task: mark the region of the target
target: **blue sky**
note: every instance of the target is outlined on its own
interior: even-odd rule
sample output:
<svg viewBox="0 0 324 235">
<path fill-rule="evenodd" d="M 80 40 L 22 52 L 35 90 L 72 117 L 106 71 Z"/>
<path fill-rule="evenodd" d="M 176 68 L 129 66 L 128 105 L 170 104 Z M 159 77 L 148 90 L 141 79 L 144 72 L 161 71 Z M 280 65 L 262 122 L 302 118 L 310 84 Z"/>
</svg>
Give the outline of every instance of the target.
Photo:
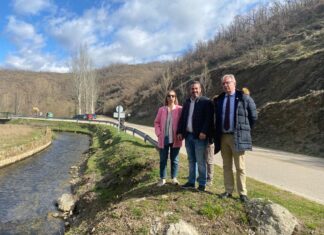
<svg viewBox="0 0 324 235">
<path fill-rule="evenodd" d="M 0 68 L 31 70 L 36 71 L 68 72 L 70 59 L 81 45 L 87 45 L 90 57 L 96 67 L 103 67 L 115 63 L 144 63 L 155 61 L 171 60 L 180 56 L 189 48 L 193 48 L 196 42 L 200 40 L 205 41 L 212 38 L 220 27 L 228 25 L 236 15 L 244 13 L 261 4 L 265 4 L 269 0 L 243 0 L 239 1 L 225 0 L 109 0 L 0 0 Z"/>
</svg>

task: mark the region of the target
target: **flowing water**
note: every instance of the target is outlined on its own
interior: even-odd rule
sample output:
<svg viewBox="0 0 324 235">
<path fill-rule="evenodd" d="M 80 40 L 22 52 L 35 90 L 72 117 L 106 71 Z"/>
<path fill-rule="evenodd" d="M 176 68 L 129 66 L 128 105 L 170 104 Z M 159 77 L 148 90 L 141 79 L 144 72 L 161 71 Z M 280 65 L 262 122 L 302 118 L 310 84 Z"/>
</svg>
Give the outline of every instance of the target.
<svg viewBox="0 0 324 235">
<path fill-rule="evenodd" d="M 50 147 L 36 155 L 6 167 L 0 169 L 0 235 L 13 234 L 64 234 L 64 221 L 54 218 L 48 213 L 57 212 L 54 203 L 62 194 L 71 192 L 69 183 L 71 176 L 69 173 L 71 166 L 80 162 L 82 157 L 82 153 L 88 149 L 89 145 L 89 136 L 69 133 L 57 133 L 56 138 Z"/>
</svg>

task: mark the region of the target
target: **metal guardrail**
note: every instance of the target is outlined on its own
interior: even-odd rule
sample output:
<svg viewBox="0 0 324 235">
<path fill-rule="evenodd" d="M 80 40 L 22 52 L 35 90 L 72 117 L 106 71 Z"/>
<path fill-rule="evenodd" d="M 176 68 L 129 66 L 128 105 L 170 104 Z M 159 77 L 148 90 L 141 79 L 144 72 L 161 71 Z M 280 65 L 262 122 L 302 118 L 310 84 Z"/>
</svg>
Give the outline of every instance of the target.
<svg viewBox="0 0 324 235">
<path fill-rule="evenodd" d="M 125 132 L 129 131 L 130 132 L 131 132 L 133 136 L 137 135 L 143 138 L 144 142 L 148 142 L 154 146 L 156 147 L 158 143 L 157 141 L 152 138 L 152 137 L 141 131 L 135 128 L 130 127 L 123 125 L 121 125 L 119 129 Z M 112 121 L 96 120 L 92 120 L 88 122 L 104 123 L 107 124 L 117 127 L 118 127 L 118 123 Z"/>
<path fill-rule="evenodd" d="M 124 126 L 122 128 L 125 132 L 128 131 L 132 132 L 134 137 L 135 135 L 136 134 L 143 138 L 144 140 L 144 142 L 148 142 L 154 146 L 157 146 L 158 143 L 151 137 L 145 133 L 135 128 Z"/>
<path fill-rule="evenodd" d="M 130 127 L 123 125 L 121 125 L 120 128 L 120 130 L 125 132 L 126 133 L 127 131 L 131 132 L 133 136 L 137 135 L 143 138 L 144 142 L 148 142 L 154 146 L 156 147 L 158 144 L 158 142 L 152 138 L 152 137 L 141 131 L 135 128 Z M 108 124 L 114 126 L 118 128 L 118 123 L 116 122 L 111 121 L 97 120 L 91 120 L 89 121 L 85 121 L 91 123 L 91 122 L 100 123 Z"/>
</svg>

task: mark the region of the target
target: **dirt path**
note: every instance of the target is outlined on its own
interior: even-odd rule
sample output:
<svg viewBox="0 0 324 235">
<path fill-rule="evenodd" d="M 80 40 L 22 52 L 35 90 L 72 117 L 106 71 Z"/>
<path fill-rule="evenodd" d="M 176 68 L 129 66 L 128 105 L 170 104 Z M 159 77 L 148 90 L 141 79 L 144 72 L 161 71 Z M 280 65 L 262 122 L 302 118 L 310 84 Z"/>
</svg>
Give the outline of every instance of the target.
<svg viewBox="0 0 324 235">
<path fill-rule="evenodd" d="M 246 163 L 247 167 L 247 174 L 248 176 L 258 180 L 278 187 L 289 191 L 320 203 L 324 205 L 324 186 L 323 182 L 324 176 L 324 159 L 303 155 L 255 147 L 252 151 L 248 151 Z M 129 123 L 125 125 L 141 130 L 155 139 L 154 128 L 146 126 Z M 222 166 L 221 156 L 218 153 L 215 157 L 215 163 L 220 166 Z M 187 154 L 183 146 L 181 149 L 181 153 Z"/>
</svg>

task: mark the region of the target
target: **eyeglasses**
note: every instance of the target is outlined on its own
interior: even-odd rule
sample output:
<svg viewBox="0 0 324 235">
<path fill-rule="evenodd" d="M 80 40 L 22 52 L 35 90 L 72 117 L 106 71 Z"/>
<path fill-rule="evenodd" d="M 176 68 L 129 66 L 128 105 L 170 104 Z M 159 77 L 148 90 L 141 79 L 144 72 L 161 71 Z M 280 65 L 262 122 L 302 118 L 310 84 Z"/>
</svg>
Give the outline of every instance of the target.
<svg viewBox="0 0 324 235">
<path fill-rule="evenodd" d="M 174 98 L 176 96 L 174 95 L 167 95 L 168 98 Z"/>
</svg>

